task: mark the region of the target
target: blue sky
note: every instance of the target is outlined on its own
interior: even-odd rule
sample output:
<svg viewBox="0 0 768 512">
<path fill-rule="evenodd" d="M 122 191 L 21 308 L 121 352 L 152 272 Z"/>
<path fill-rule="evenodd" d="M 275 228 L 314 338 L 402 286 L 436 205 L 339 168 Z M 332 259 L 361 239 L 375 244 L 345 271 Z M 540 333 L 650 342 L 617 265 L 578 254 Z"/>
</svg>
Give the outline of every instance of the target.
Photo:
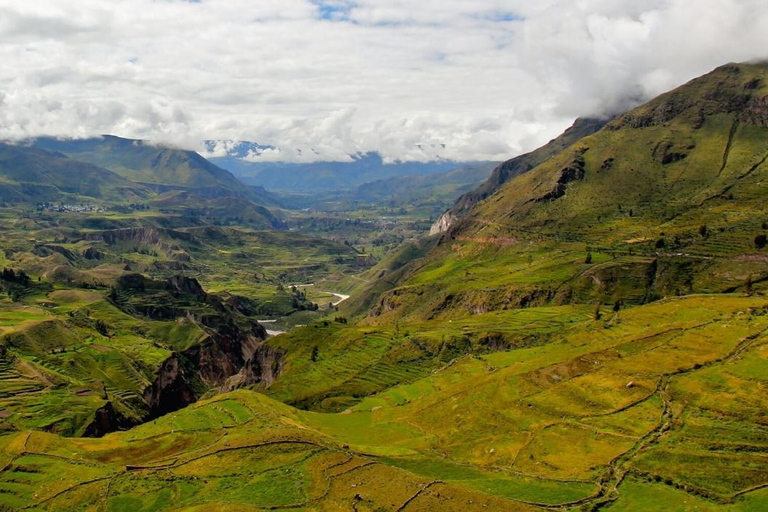
<svg viewBox="0 0 768 512">
<path fill-rule="evenodd" d="M 355 6 L 354 2 L 342 0 L 334 1 L 329 1 L 317 0 L 313 2 L 317 7 L 320 18 L 325 20 L 334 21 L 345 21 L 349 19 L 350 10 Z"/>
</svg>

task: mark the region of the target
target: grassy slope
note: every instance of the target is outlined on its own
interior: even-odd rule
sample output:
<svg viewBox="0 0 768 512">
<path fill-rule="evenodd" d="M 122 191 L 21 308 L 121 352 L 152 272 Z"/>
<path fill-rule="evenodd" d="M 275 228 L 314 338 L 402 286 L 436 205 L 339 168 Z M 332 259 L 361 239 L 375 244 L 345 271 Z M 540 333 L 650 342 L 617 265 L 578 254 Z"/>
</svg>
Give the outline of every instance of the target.
<svg viewBox="0 0 768 512">
<path fill-rule="evenodd" d="M 255 510 L 271 508 L 306 508 L 334 510 L 355 505 L 358 510 L 395 509 L 408 502 L 411 510 L 449 509 L 461 510 L 469 504 L 500 510 L 512 508 L 501 500 L 458 486 L 415 475 L 350 451 L 315 429 L 302 424 L 294 410 L 254 393 L 238 392 L 209 400 L 126 433 L 112 434 L 100 440 L 65 439 L 38 432 L 17 434 L 0 439 L 5 470 L 0 476 L 0 503 L 15 508 L 27 506 L 51 510 L 99 506 L 111 510 L 139 509 L 230 510 Z"/>
<path fill-rule="evenodd" d="M 768 166 L 765 142 L 768 132 L 760 100 L 768 91 L 768 68 L 764 65 L 725 66 L 612 121 L 600 132 L 584 139 L 542 165 L 506 184 L 501 190 L 478 205 L 466 220 L 445 234 L 416 271 L 409 268 L 371 311 L 370 324 L 385 324 L 400 320 L 458 316 L 473 312 L 549 303 L 625 302 L 638 304 L 660 297 L 693 292 L 719 292 L 742 288 L 749 277 L 755 282 L 766 280 L 766 254 L 754 245 L 755 236 L 766 234 Z M 575 168 L 583 174 L 561 187 L 557 181 Z M 561 197 L 550 199 L 552 191 L 559 189 Z M 372 296 L 359 303 L 371 304 Z M 352 313 L 367 312 L 357 307 Z"/>
<path fill-rule="evenodd" d="M 768 301 L 760 297 L 726 296 L 691 296 L 635 308 L 597 322 L 582 312 L 548 309 L 520 312 L 519 325 L 560 320 L 563 325 L 552 327 L 548 344 L 506 352 L 457 358 L 452 364 L 367 398 L 340 414 L 302 412 L 246 390 L 222 395 L 128 432 L 109 435 L 101 440 L 64 439 L 40 433 L 12 435 L 2 438 L 9 463 L 0 475 L 0 501 L 14 507 L 36 503 L 42 508 L 104 503 L 111 509 L 141 504 L 152 509 L 220 503 L 265 508 L 296 504 L 328 510 L 358 502 L 358 510 L 397 508 L 433 481 L 406 509 L 481 510 L 484 503 L 496 510 L 569 503 L 592 505 L 605 501 L 620 511 L 666 496 L 681 509 L 694 502 L 702 507 L 752 510 L 761 501 L 759 487 L 768 479 L 768 463 L 762 455 L 768 446 L 764 422 L 765 401 L 755 389 L 768 383 L 764 368 L 768 351 Z M 308 383 L 332 385 L 334 376 L 293 366 L 294 393 Z M 273 388 L 283 401 L 292 386 Z M 126 464 L 144 468 L 126 472 Z M 369 351 L 356 348 L 359 358 Z M 81 471 L 65 471 L 75 464 Z M 504 324 L 514 323 L 514 312 Z"/>
<path fill-rule="evenodd" d="M 503 163 L 496 167 L 489 178 L 478 187 L 462 195 L 443 216 L 450 218 L 451 224 L 464 217 L 479 203 L 499 190 L 505 183 L 545 162 L 563 151 L 581 139 L 594 133 L 605 125 L 605 121 L 587 118 L 576 120 L 574 124 L 562 134 L 545 145 L 531 152 L 518 156 Z"/>
</svg>

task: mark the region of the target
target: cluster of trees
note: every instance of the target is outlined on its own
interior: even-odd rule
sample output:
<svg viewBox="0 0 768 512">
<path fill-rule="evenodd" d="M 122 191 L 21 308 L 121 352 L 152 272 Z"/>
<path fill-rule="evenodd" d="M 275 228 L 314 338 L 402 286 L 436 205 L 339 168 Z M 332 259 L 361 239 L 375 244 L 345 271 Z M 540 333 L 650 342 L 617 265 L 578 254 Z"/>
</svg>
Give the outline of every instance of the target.
<svg viewBox="0 0 768 512">
<path fill-rule="evenodd" d="M 29 286 L 31 279 L 22 269 L 17 272 L 12 269 L 4 268 L 0 278 L 4 281 L 10 283 L 14 283 L 19 284 L 25 287 Z"/>
<path fill-rule="evenodd" d="M 312 302 L 307 300 L 306 293 L 294 285 L 291 287 L 292 301 L 292 307 L 297 310 L 301 311 L 304 310 L 317 311 L 319 308 L 318 304 Z"/>
<path fill-rule="evenodd" d="M 16 302 L 20 301 L 24 294 L 24 290 L 30 286 L 32 279 L 23 270 L 15 271 L 12 269 L 4 268 L 0 275 L 0 279 L 6 284 L 3 286 L 6 290 L 8 295 L 12 301 Z"/>
</svg>

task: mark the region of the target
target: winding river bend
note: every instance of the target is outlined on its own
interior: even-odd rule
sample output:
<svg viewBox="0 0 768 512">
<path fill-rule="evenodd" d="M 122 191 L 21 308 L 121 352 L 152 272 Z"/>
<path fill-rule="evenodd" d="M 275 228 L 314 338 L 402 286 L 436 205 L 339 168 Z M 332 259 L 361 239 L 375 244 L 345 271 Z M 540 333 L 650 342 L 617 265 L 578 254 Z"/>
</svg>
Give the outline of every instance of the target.
<svg viewBox="0 0 768 512">
<path fill-rule="evenodd" d="M 334 292 L 318 290 L 318 292 L 334 296 L 336 300 L 330 302 L 334 307 L 349 299 L 351 295 L 342 294 Z M 287 331 L 271 330 L 267 328 L 266 331 L 270 337 L 279 335 L 284 333 Z M 256 320 L 261 324 L 273 324 L 277 322 L 276 318 L 269 320 Z M 313 287 L 316 285 L 313 283 L 309 284 L 297 285 L 290 285 L 293 287 L 300 288 Z"/>
</svg>

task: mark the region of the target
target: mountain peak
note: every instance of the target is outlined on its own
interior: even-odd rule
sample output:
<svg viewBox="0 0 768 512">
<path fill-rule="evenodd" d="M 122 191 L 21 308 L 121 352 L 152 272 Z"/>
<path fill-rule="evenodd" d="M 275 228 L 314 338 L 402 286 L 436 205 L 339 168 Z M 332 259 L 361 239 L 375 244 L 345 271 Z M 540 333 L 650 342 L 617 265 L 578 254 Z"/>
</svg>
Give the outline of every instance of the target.
<svg viewBox="0 0 768 512">
<path fill-rule="evenodd" d="M 744 64 L 731 63 L 719 67 L 707 74 L 697 78 L 639 107 L 619 116 L 608 125 L 608 129 L 620 129 L 626 127 L 639 128 L 665 125 L 675 120 L 679 120 L 690 123 L 697 128 L 702 125 L 705 117 L 720 114 L 740 113 L 740 121 L 764 127 L 768 125 L 768 63 Z"/>
</svg>

